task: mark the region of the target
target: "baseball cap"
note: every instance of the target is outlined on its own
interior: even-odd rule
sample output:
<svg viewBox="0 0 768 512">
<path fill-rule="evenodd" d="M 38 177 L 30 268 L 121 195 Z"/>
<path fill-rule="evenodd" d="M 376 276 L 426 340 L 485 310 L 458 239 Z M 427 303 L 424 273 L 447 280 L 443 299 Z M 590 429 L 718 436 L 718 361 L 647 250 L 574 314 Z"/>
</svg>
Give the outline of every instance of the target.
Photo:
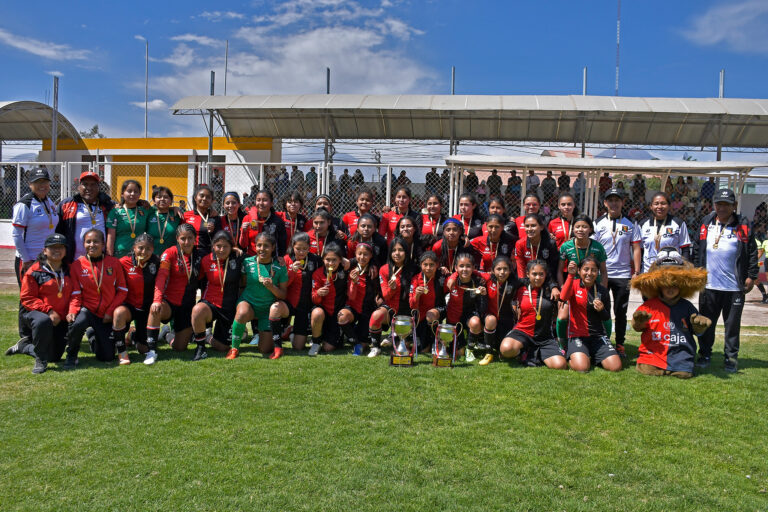
<svg viewBox="0 0 768 512">
<path fill-rule="evenodd" d="M 54 233 L 46 238 L 44 243 L 44 247 L 48 247 L 56 245 L 67 245 L 66 237 L 62 234 L 58 233 Z"/>
<path fill-rule="evenodd" d="M 101 181 L 101 180 L 100 176 L 96 173 L 91 171 L 86 171 L 82 173 L 81 173 L 79 178 L 81 182 L 83 179 L 90 178 L 94 179 L 99 182 Z"/>
<path fill-rule="evenodd" d="M 713 199 L 714 203 L 720 202 L 732 204 L 736 203 L 736 198 L 734 192 L 730 189 L 721 189 L 716 192 Z"/>
<path fill-rule="evenodd" d="M 37 168 L 30 171 L 28 175 L 29 177 L 29 182 L 32 183 L 39 180 L 44 179 L 50 181 L 51 179 L 47 169 Z"/>
<path fill-rule="evenodd" d="M 622 199 L 624 198 L 624 194 L 622 190 L 616 187 L 613 187 L 606 191 L 604 195 L 604 199 L 606 199 L 611 196 L 616 196 Z"/>
</svg>

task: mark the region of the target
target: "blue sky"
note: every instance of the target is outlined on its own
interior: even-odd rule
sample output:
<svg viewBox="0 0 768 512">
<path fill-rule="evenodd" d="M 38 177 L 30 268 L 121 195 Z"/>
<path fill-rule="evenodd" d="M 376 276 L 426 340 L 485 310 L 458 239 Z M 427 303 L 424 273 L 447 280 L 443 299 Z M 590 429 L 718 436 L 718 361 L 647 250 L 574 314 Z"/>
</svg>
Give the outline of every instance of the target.
<svg viewBox="0 0 768 512">
<path fill-rule="evenodd" d="M 149 131 L 152 136 L 205 135 L 201 120 L 172 116 L 167 108 L 183 96 L 208 93 L 210 69 L 217 71 L 217 94 L 223 93 L 224 43 L 230 41 L 227 94 L 324 93 L 326 65 L 332 69 L 332 93 L 450 93 L 450 66 L 457 66 L 456 93 L 479 94 L 581 94 L 583 66 L 589 67 L 589 94 L 614 95 L 616 20 L 616 1 L 397 1 L 306 0 L 235 2 L 170 1 L 98 2 L 27 2 L 4 0 L 0 20 L 0 52 L 4 79 L 0 80 L 0 100 L 24 99 L 45 101 L 50 95 L 52 73 L 60 74 L 60 109 L 81 131 L 97 123 L 107 136 L 143 136 L 144 38 L 149 41 L 150 58 Z M 719 69 L 726 68 L 726 96 L 764 98 L 768 76 L 768 0 L 624 1 L 622 7 L 620 95 L 630 96 L 716 97 Z"/>
</svg>

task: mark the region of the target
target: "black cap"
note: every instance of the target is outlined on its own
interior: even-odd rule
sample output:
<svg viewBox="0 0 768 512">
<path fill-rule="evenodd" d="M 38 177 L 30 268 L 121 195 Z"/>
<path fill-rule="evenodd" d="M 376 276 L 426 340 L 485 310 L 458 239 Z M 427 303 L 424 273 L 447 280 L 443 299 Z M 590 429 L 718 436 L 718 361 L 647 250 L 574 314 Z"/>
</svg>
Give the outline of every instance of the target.
<svg viewBox="0 0 768 512">
<path fill-rule="evenodd" d="M 736 198 L 734 192 L 730 189 L 719 189 L 715 194 L 713 200 L 714 203 L 723 202 L 723 203 L 736 204 Z"/>
<path fill-rule="evenodd" d="M 624 193 L 622 189 L 615 187 L 613 187 L 606 191 L 604 195 L 604 199 L 606 199 L 611 196 L 616 196 L 623 200 L 624 198 Z"/>
<path fill-rule="evenodd" d="M 41 179 L 45 179 L 46 180 L 51 181 L 50 175 L 46 169 L 38 168 L 30 171 L 28 175 L 29 182 L 32 183 Z"/>
<path fill-rule="evenodd" d="M 56 245 L 67 245 L 67 241 L 66 237 L 62 234 L 58 233 L 54 233 L 46 238 L 44 245 L 44 247 L 48 247 Z"/>
</svg>

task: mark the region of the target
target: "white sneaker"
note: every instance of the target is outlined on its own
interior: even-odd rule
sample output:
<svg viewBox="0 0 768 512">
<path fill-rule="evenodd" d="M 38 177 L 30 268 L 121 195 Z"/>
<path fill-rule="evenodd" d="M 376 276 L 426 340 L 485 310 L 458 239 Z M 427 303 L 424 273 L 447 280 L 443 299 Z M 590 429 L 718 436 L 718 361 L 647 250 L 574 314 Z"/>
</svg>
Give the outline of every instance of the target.
<svg viewBox="0 0 768 512">
<path fill-rule="evenodd" d="M 317 356 L 320 350 L 320 344 L 314 343 L 313 343 L 310 348 L 308 352 L 308 355 L 312 357 Z"/>
<path fill-rule="evenodd" d="M 149 350 L 145 355 L 144 365 L 152 365 L 156 362 L 157 358 L 157 353 L 153 350 Z"/>
<path fill-rule="evenodd" d="M 384 348 L 391 347 L 392 345 L 391 338 L 388 336 L 382 339 L 380 346 Z"/>
<path fill-rule="evenodd" d="M 465 358 L 466 362 L 471 362 L 475 361 L 476 358 L 472 350 L 468 349 L 465 349 Z"/>
<path fill-rule="evenodd" d="M 371 358 L 378 356 L 381 352 L 381 349 L 378 347 L 371 347 L 370 351 L 369 352 L 368 357 Z"/>
</svg>

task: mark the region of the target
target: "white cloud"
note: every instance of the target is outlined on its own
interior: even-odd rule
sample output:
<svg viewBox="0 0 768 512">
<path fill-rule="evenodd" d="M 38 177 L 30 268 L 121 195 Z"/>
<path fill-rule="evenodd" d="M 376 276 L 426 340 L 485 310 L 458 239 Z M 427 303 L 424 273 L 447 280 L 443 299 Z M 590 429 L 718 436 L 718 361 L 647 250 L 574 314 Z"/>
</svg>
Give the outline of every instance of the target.
<svg viewBox="0 0 768 512">
<path fill-rule="evenodd" d="M 168 110 L 168 104 L 164 100 L 160 99 L 152 99 L 147 104 L 147 109 L 151 111 Z M 142 100 L 137 102 L 130 102 L 131 105 L 144 109 L 145 104 Z"/>
<path fill-rule="evenodd" d="M 210 37 L 193 34 L 184 34 L 180 35 L 171 37 L 171 41 L 189 42 L 198 44 L 202 46 L 217 47 L 223 47 L 225 43 L 220 40 L 214 39 Z"/>
<path fill-rule="evenodd" d="M 60 71 L 54 70 L 50 70 L 52 71 L 47 71 L 46 73 L 52 76 L 63 77 L 64 75 L 64 73 Z"/>
<path fill-rule="evenodd" d="M 764 0 L 748 0 L 730 4 L 714 6 L 693 19 L 691 26 L 683 31 L 683 35 L 692 42 L 702 46 L 723 45 L 733 51 L 743 53 L 768 53 L 768 32 L 766 28 L 768 24 L 768 3 Z"/>
<path fill-rule="evenodd" d="M 75 49 L 68 45 L 64 44 L 59 44 L 14 34 L 3 29 L 0 29 L 0 43 L 4 44 L 40 57 L 56 60 L 84 60 L 89 58 L 92 53 L 88 50 Z"/>
<path fill-rule="evenodd" d="M 197 58 L 194 50 L 185 44 L 182 43 L 175 47 L 171 55 L 165 58 L 160 58 L 150 57 L 149 61 L 156 62 L 161 62 L 170 64 L 176 67 L 184 68 L 189 66 L 196 62 Z"/>
<path fill-rule="evenodd" d="M 146 38 L 144 36 L 140 35 L 136 34 L 138 35 L 134 35 L 134 39 L 144 42 L 146 41 Z"/>
<path fill-rule="evenodd" d="M 205 11 L 198 16 L 206 19 L 211 22 L 220 22 L 224 20 L 230 20 L 241 19 L 245 18 L 243 14 L 231 11 Z"/>
</svg>

